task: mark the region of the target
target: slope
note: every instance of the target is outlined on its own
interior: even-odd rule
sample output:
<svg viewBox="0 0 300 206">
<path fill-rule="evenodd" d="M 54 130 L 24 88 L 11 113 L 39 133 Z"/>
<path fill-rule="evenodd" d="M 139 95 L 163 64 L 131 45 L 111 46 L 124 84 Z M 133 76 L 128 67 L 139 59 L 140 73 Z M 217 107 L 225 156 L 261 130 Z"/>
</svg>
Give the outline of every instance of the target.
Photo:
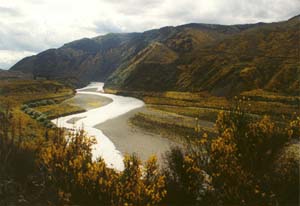
<svg viewBox="0 0 300 206">
<path fill-rule="evenodd" d="M 300 45 L 300 19 L 296 17 L 284 22 L 265 24 L 258 24 L 238 32 L 233 32 L 228 35 L 219 36 L 213 39 L 213 35 L 206 33 L 190 35 L 191 29 L 183 31 L 186 39 L 187 35 L 191 39 L 183 41 L 177 33 L 176 38 L 170 38 L 161 45 L 169 48 L 179 53 L 179 58 L 166 64 L 161 64 L 158 57 L 156 61 L 149 62 L 140 60 L 143 58 L 133 58 L 131 64 L 121 68 L 108 79 L 107 86 L 109 88 L 125 90 L 148 91 L 164 91 L 168 90 L 181 91 L 191 91 L 195 92 L 204 91 L 208 91 L 215 95 L 228 96 L 232 96 L 240 93 L 244 91 L 259 89 L 286 94 L 299 95 L 300 81 L 299 49 Z M 169 55 L 168 52 L 160 51 L 155 51 L 157 56 Z M 123 75 L 130 70 L 130 74 Z M 197 42 L 195 39 L 204 39 Z M 190 44 L 193 48 L 187 49 Z M 178 47 L 181 47 L 178 52 Z"/>
</svg>

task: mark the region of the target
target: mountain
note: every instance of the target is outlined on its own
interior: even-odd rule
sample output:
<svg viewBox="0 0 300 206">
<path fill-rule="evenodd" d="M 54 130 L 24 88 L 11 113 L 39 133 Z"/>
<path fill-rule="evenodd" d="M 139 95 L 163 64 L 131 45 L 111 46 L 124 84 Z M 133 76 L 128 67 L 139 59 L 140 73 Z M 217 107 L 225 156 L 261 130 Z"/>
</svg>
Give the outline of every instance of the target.
<svg viewBox="0 0 300 206">
<path fill-rule="evenodd" d="M 194 24 L 177 27 L 167 27 L 142 33 L 116 34 L 109 34 L 90 39 L 86 38 L 66 44 L 58 49 L 50 49 L 35 56 L 25 58 L 12 67 L 11 70 L 17 70 L 32 73 L 36 76 L 40 76 L 50 78 L 56 78 L 73 77 L 78 79 L 83 82 L 94 81 L 104 81 L 120 66 L 130 60 L 153 42 L 165 42 L 175 50 L 179 50 L 182 49 L 187 50 L 191 48 L 193 43 L 197 43 L 204 39 L 198 39 L 196 34 L 202 30 L 206 33 L 211 30 L 212 35 L 211 39 L 224 33 L 233 33 L 238 31 L 243 28 L 217 26 Z M 188 39 L 187 36 L 192 35 L 192 32 L 197 33 L 194 35 L 196 39 Z M 177 38 L 180 38 L 178 43 L 171 41 Z M 190 28 L 185 35 L 184 31 L 188 29 Z M 180 48 L 185 46 L 185 48 Z"/>
<path fill-rule="evenodd" d="M 233 33 L 224 37 L 215 39 L 211 41 L 205 40 L 209 44 L 198 44 L 192 43 L 195 47 L 190 51 L 178 53 L 178 57 L 169 63 L 162 64 L 159 60 L 155 61 L 142 61 L 137 58 L 133 58 L 129 65 L 119 68 L 108 80 L 106 86 L 118 89 L 130 90 L 157 91 L 173 90 L 180 91 L 208 91 L 216 95 L 228 96 L 239 94 L 240 92 L 257 89 L 261 89 L 288 94 L 299 94 L 300 82 L 300 75 L 299 56 L 297 56 L 299 48 L 299 32 L 300 23 L 299 19 L 294 18 L 289 21 L 269 24 L 258 24 L 241 31 Z M 144 50 L 147 51 L 152 50 L 158 56 L 171 53 L 161 52 L 160 54 L 155 50 L 149 47 Z M 165 43 L 164 45 L 174 50 L 171 46 Z M 143 51 L 147 56 L 149 54 Z"/>
<path fill-rule="evenodd" d="M 26 79 L 31 79 L 33 78 L 32 75 L 27 73 L 26 75 L 25 73 L 18 71 L 12 71 L 0 69 L 0 80 L 4 80 L 17 79 L 25 80 Z"/>
<path fill-rule="evenodd" d="M 228 96 L 235 95 L 248 90 L 260 89 L 289 94 L 295 94 L 299 92 L 300 83 L 299 48 L 299 36 L 300 20 L 298 16 L 285 21 L 276 23 L 263 23 L 239 25 L 188 24 L 175 27 L 166 27 L 139 33 L 109 34 L 89 39 L 85 38 L 66 44 L 60 48 L 47 50 L 35 56 L 25 58 L 12 67 L 11 70 L 31 73 L 35 76 L 53 79 L 75 78 L 78 85 L 87 83 L 91 81 L 106 81 L 106 87 L 120 90 L 143 91 L 208 91 L 215 95 Z"/>
</svg>

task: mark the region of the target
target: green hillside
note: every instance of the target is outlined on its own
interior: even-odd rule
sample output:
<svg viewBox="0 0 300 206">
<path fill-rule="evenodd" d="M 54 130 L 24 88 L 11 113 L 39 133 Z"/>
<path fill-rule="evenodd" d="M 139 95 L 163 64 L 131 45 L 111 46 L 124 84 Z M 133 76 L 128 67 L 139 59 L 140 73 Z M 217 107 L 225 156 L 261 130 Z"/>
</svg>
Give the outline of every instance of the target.
<svg viewBox="0 0 300 206">
<path fill-rule="evenodd" d="M 205 91 L 218 96 L 233 96 L 245 91 L 261 89 L 265 91 L 293 95 L 299 94 L 300 67 L 299 62 L 299 33 L 300 21 L 297 16 L 287 21 L 267 24 L 263 23 L 240 25 L 232 25 L 190 24 L 174 27 L 166 27 L 139 33 L 109 34 L 90 39 L 86 38 L 69 43 L 58 49 L 51 49 L 34 56 L 25 58 L 12 67 L 11 70 L 31 73 L 36 77 L 43 77 L 49 79 L 71 79 L 77 86 L 81 86 L 91 81 L 106 81 L 106 88 L 128 91 L 152 91 L 156 92 L 171 91 L 180 91 L 199 92 Z"/>
<path fill-rule="evenodd" d="M 148 91 L 160 91 L 169 90 L 198 92 L 199 91 L 208 91 L 215 95 L 230 96 L 238 94 L 244 91 L 259 89 L 289 94 L 295 94 L 299 93 L 300 83 L 300 71 L 299 58 L 297 54 L 299 47 L 299 30 L 300 22 L 297 18 L 286 22 L 260 25 L 250 28 L 244 31 L 221 37 L 214 39 L 209 38 L 213 35 L 201 35 L 197 33 L 190 37 L 192 42 L 196 42 L 195 39 L 206 38 L 205 43 L 191 43 L 195 46 L 189 51 L 181 50 L 181 53 L 173 49 L 178 54 L 179 58 L 167 64 L 161 64 L 159 60 L 150 62 L 144 61 L 133 61 L 129 66 L 122 68 L 109 78 L 106 86 L 118 89 Z M 163 52 L 157 54 L 158 51 L 153 51 L 158 57 L 166 55 L 170 52 Z M 167 43 L 181 40 L 169 39 L 164 45 L 170 48 L 173 48 Z M 130 75 L 125 75 L 124 72 L 130 72 Z M 182 48 L 188 48 L 187 43 Z"/>
</svg>

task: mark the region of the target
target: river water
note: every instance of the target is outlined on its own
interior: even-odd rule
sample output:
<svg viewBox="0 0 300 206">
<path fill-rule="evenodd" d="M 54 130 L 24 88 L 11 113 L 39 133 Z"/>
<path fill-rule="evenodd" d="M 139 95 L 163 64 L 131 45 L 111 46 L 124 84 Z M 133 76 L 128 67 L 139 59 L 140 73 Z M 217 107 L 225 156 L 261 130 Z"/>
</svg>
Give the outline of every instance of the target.
<svg viewBox="0 0 300 206">
<path fill-rule="evenodd" d="M 77 90 L 77 94 L 83 94 L 96 95 L 109 98 L 113 101 L 112 102 L 104 106 L 98 108 L 92 109 L 83 113 L 71 115 L 52 120 L 53 123 L 59 127 L 63 127 L 68 129 L 81 128 L 83 127 L 86 132 L 88 136 L 93 136 L 96 140 L 96 144 L 93 145 L 92 149 L 93 159 L 95 160 L 100 157 L 103 158 L 108 167 L 116 169 L 121 171 L 124 169 L 123 158 L 121 152 L 117 150 L 114 144 L 100 129 L 96 129 L 95 126 L 100 124 L 106 121 L 117 117 L 133 110 L 144 106 L 144 102 L 140 100 L 135 98 L 103 93 L 103 89 L 104 83 L 92 83 L 86 87 Z M 70 123 L 72 119 L 80 119 L 74 123 Z"/>
</svg>

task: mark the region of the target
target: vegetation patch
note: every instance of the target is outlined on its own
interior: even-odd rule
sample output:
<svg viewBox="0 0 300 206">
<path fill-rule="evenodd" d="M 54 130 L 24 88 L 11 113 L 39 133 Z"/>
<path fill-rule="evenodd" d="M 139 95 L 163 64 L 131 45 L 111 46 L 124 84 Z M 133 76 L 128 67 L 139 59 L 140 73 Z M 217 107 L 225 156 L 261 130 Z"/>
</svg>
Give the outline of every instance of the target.
<svg viewBox="0 0 300 206">
<path fill-rule="evenodd" d="M 291 160 L 290 156 L 295 152 L 295 146 L 288 146 L 292 143 L 299 141 L 300 129 L 300 118 L 295 119 L 285 126 L 279 125 L 270 118 L 266 116 L 259 119 L 253 119 L 239 104 L 228 112 L 219 113 L 216 123 L 217 132 L 213 139 L 206 133 L 200 134 L 200 130 L 196 130 L 185 149 L 174 148 L 165 155 L 166 164 L 162 171 L 157 163 L 156 157 L 151 157 L 141 168 L 141 160 L 134 155 L 124 157 L 125 170 L 121 172 L 108 168 L 103 160 L 92 161 L 92 147 L 94 139 L 85 135 L 84 131 L 76 131 L 68 133 L 58 128 L 48 130 L 48 133 L 42 134 L 34 138 L 27 138 L 23 130 L 18 117 L 13 115 L 13 110 L 8 108 L 0 113 L 0 157 L 1 165 L 0 172 L 1 204 L 16 203 L 22 201 L 34 205 L 161 205 L 240 205 L 299 205 L 299 185 L 296 184 L 299 177 L 299 156 Z"/>
<path fill-rule="evenodd" d="M 188 118 L 184 116 L 177 115 L 167 112 L 159 110 L 160 111 L 153 111 L 149 110 L 148 112 L 140 112 L 132 117 L 130 120 L 131 124 L 132 124 L 148 131 L 156 133 L 166 137 L 174 139 L 174 140 L 182 142 L 187 138 L 192 138 L 199 134 L 197 132 L 201 130 L 201 133 L 207 132 L 207 133 L 211 134 L 215 133 L 214 127 L 214 123 L 200 121 L 198 118 Z"/>
<path fill-rule="evenodd" d="M 50 119 L 54 119 L 60 117 L 69 115 L 79 113 L 85 112 L 86 110 L 80 107 L 65 103 L 62 103 L 58 104 L 50 105 L 46 106 L 42 106 L 35 108 L 35 110 L 44 114 Z"/>
<path fill-rule="evenodd" d="M 83 108 L 87 110 L 93 109 L 96 108 L 103 106 L 112 102 L 113 101 L 109 98 L 96 95 L 84 94 L 77 94 L 77 95 L 69 99 L 64 102 L 66 104 L 75 106 Z"/>
<path fill-rule="evenodd" d="M 194 116 L 203 114 L 203 111 L 208 111 L 207 115 L 203 115 L 204 120 L 212 120 L 216 117 L 216 113 L 226 110 L 230 110 L 231 105 L 236 104 L 237 101 L 242 101 L 247 105 L 249 113 L 262 116 L 267 115 L 271 116 L 276 119 L 282 121 L 286 121 L 284 118 L 288 120 L 298 115 L 299 115 L 299 96 L 288 96 L 277 93 L 260 90 L 255 90 L 243 93 L 243 95 L 229 98 L 213 96 L 210 94 L 203 92 L 199 93 L 183 92 L 149 92 L 127 91 L 114 91 L 113 92 L 121 95 L 132 96 L 142 99 L 146 103 L 150 105 L 154 108 L 177 113 L 183 115 Z"/>
<path fill-rule="evenodd" d="M 194 107 L 182 107 L 178 106 L 160 105 L 149 105 L 149 107 L 156 110 L 160 110 L 177 114 L 191 117 L 198 118 L 202 120 L 211 121 L 209 122 L 214 122 L 216 121 L 219 110 L 215 109 L 204 108 Z"/>
</svg>

